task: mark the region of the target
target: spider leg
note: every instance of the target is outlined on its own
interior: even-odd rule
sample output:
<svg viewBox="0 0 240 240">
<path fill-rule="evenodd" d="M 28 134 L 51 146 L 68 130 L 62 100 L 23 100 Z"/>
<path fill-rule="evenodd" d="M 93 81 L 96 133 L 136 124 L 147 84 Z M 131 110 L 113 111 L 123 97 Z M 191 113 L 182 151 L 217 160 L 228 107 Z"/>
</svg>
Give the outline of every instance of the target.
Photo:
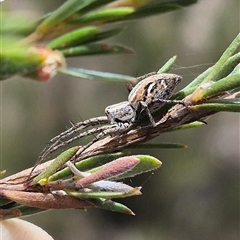
<svg viewBox="0 0 240 240">
<path fill-rule="evenodd" d="M 75 133 L 77 133 L 82 130 L 89 127 L 89 126 L 93 126 L 97 125 L 104 124 L 108 123 L 108 120 L 106 116 L 101 117 L 93 118 L 92 118 L 82 122 L 80 122 L 76 124 L 72 127 L 68 129 L 60 134 L 56 136 L 50 140 L 50 143 L 53 143 L 58 140 L 63 140 L 68 137 Z"/>
<path fill-rule="evenodd" d="M 141 101 L 142 102 L 139 102 L 141 107 L 142 107 L 147 114 L 149 118 L 149 120 L 154 128 L 156 125 L 156 123 L 149 109 L 147 104 L 145 102 Z"/>
<path fill-rule="evenodd" d="M 150 72 L 150 73 L 140 76 L 136 78 L 137 80 L 137 82 L 139 82 L 150 76 L 155 75 L 156 75 L 156 72 Z"/>
<path fill-rule="evenodd" d="M 181 104 L 185 106 L 187 105 L 181 100 L 176 100 L 172 99 L 174 100 L 168 99 L 158 99 L 157 101 L 161 103 L 167 103 L 171 104 L 169 103 L 177 104 Z"/>
<path fill-rule="evenodd" d="M 76 153 L 76 155 L 74 157 L 74 162 L 81 159 L 80 157 L 83 152 L 87 149 L 93 144 L 102 138 L 108 135 L 112 135 L 112 134 L 117 132 L 118 130 L 119 132 L 119 125 L 117 124 L 111 124 L 113 125 L 109 125 L 101 127 L 96 130 L 99 132 L 100 132 L 93 140 L 80 149 L 80 151 Z M 96 131 L 94 132 L 95 134 L 96 132 Z"/>
<path fill-rule="evenodd" d="M 66 145 L 71 144 L 71 143 L 87 136 L 88 136 L 99 133 L 100 132 L 104 131 L 104 130 L 109 128 L 109 125 L 108 125 L 97 128 L 94 128 L 79 134 L 65 141 L 61 141 L 61 142 L 58 141 L 51 145 L 44 153 L 45 154 L 40 155 L 39 160 L 39 161 L 43 161 L 48 155 L 62 147 Z"/>
<path fill-rule="evenodd" d="M 77 124 L 51 139 L 49 142 L 40 154 L 39 157 L 39 159 L 44 159 L 48 155 L 59 148 L 60 147 L 65 145 L 67 141 L 64 140 L 67 138 L 68 138 L 74 134 L 76 134 L 80 135 L 80 138 L 78 139 L 82 138 L 80 132 L 85 129 L 91 126 L 94 126 L 108 123 L 107 117 L 103 116 L 103 117 L 92 118 L 88 120 L 81 122 L 77 123 Z M 63 142 L 61 143 L 59 145 L 59 142 Z M 84 134 L 83 138 L 85 136 Z"/>
</svg>

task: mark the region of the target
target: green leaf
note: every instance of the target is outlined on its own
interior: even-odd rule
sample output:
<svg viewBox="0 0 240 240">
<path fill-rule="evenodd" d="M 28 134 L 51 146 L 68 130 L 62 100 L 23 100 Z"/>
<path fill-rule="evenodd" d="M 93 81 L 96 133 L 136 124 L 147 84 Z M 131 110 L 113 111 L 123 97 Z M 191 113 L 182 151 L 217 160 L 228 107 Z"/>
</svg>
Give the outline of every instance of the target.
<svg viewBox="0 0 240 240">
<path fill-rule="evenodd" d="M 229 74 L 232 74 L 237 73 L 238 69 L 239 71 L 239 63 L 236 67 L 236 65 L 240 60 L 240 53 L 238 53 L 231 57 L 227 60 L 214 78 L 214 81 L 220 80 L 220 79 L 225 77 Z M 201 74 L 189 84 L 184 88 L 178 92 L 179 93 L 174 94 L 175 98 L 180 98 L 181 99 L 190 94 L 196 89 L 196 87 L 200 85 L 207 77 L 211 72 L 213 67 L 210 67 Z M 234 72 L 233 70 L 234 67 Z"/>
<path fill-rule="evenodd" d="M 50 15 L 43 20 L 37 28 L 36 30 L 36 34 L 42 35 L 43 34 L 51 29 L 59 23 L 60 23 L 64 20 L 78 11 L 79 11 L 93 2 L 97 1 L 95 0 L 68 0 L 57 9 Z"/>
<path fill-rule="evenodd" d="M 76 47 L 68 48 L 61 50 L 61 52 L 65 57 L 82 56 L 98 55 L 103 54 L 132 54 L 133 52 L 132 50 L 126 47 L 122 46 L 114 45 L 110 45 L 102 43 L 100 44 L 92 44 L 84 45 Z"/>
<path fill-rule="evenodd" d="M 97 198 L 95 199 L 88 199 L 88 203 L 89 202 L 95 205 L 96 207 L 107 210 L 117 212 L 126 214 L 135 215 L 131 210 L 124 205 L 120 203 L 119 203 L 109 200 Z"/>
<path fill-rule="evenodd" d="M 83 23 L 88 23 L 100 21 L 111 21 L 116 20 L 119 18 L 121 18 L 134 12 L 134 8 L 128 7 L 120 7 L 118 8 L 108 9 L 104 9 L 93 12 L 76 18 L 72 18 L 74 19 L 69 22 L 70 23 L 78 24 Z"/>
<path fill-rule="evenodd" d="M 48 178 L 54 173 L 68 161 L 74 156 L 79 149 L 79 147 L 72 147 L 60 154 L 43 172 L 33 179 L 33 183 L 40 183 L 41 185 L 45 185 L 49 180 Z"/>
<path fill-rule="evenodd" d="M 238 53 L 234 55 L 233 56 L 228 58 L 227 60 L 222 66 L 219 70 L 215 77 L 214 77 L 212 81 L 217 81 L 231 74 L 237 73 L 237 69 L 236 72 L 233 72 L 234 67 L 236 69 L 238 65 L 238 70 L 240 65 L 240 64 L 238 64 L 240 61 L 240 53 Z"/>
<path fill-rule="evenodd" d="M 222 55 L 218 61 L 213 67 L 210 73 L 207 77 L 208 78 L 204 79 L 203 83 L 210 82 L 208 81 L 213 81 L 217 76 L 222 67 L 228 59 L 229 58 L 232 56 L 235 51 L 239 48 L 240 44 L 240 33 L 239 33 L 230 45 L 225 51 Z"/>
<path fill-rule="evenodd" d="M 118 192 L 98 191 L 94 192 L 94 191 L 89 192 L 85 192 L 73 191 L 66 190 L 67 194 L 71 196 L 85 199 L 98 198 L 112 199 L 113 198 L 122 198 L 139 195 L 141 194 L 140 189 L 136 187 L 137 188 L 133 188 L 131 191 L 127 192 Z"/>
<path fill-rule="evenodd" d="M 89 46 L 88 44 L 94 42 L 94 43 L 101 40 L 110 38 L 123 32 L 126 28 L 118 28 L 105 31 L 100 31 L 98 28 L 94 27 L 87 27 L 77 30 L 73 31 L 60 37 L 55 39 L 48 44 L 49 47 L 60 50 L 64 49 L 61 51 L 67 55 L 71 56 L 71 51 L 75 52 L 79 51 L 81 52 L 81 48 L 85 48 Z M 127 53 L 131 52 L 132 53 L 134 51 L 128 49 Z M 68 48 L 72 46 L 76 46 L 76 49 L 72 48 Z M 74 53 L 74 56 L 78 54 Z M 80 48 L 80 50 L 76 50 L 79 48 Z M 94 48 L 94 45 L 91 46 Z M 82 44 L 82 46 L 78 45 Z"/>
<path fill-rule="evenodd" d="M 192 109 L 197 110 L 201 110 L 218 111 L 235 112 L 240 112 L 240 98 L 236 99 L 220 99 L 212 100 L 206 103 L 198 105 L 194 105 L 192 108 Z"/>
<path fill-rule="evenodd" d="M 124 31 L 125 31 L 126 28 L 124 27 L 119 27 L 121 28 L 116 28 L 104 31 L 99 32 L 94 35 L 82 43 L 88 44 L 94 42 L 100 41 L 101 40 L 108 39 L 112 37 L 120 34 Z"/>
<path fill-rule="evenodd" d="M 227 77 L 228 74 L 232 74 L 236 73 L 240 69 L 236 65 L 239 63 L 240 59 L 240 54 L 236 53 L 235 55 L 231 56 L 237 49 L 240 45 L 240 34 L 239 34 L 230 45 L 227 49 L 222 55 L 218 61 L 214 66 L 207 69 L 189 84 L 184 88 L 180 91 L 172 96 L 173 99 L 181 99 L 189 95 L 194 92 L 201 83 L 205 83 L 211 80 L 212 81 L 217 81 L 225 77 Z M 199 99 L 198 93 L 201 91 L 198 89 L 195 96 L 197 102 Z M 235 69 L 233 73 L 233 68 L 235 68 Z"/>
<path fill-rule="evenodd" d="M 128 81 L 132 81 L 136 78 L 134 78 L 130 76 L 118 74 L 102 72 L 98 71 L 82 69 L 81 68 L 77 68 L 67 67 L 69 68 L 61 69 L 58 71 L 60 72 L 67 75 L 83 78 L 90 80 L 105 81 L 116 82 L 120 83 L 122 82 L 126 83 Z"/>
<path fill-rule="evenodd" d="M 165 73 L 169 72 L 172 68 L 176 60 L 177 56 L 174 56 L 168 60 L 158 71 L 157 73 Z"/>
<path fill-rule="evenodd" d="M 41 62 L 42 60 L 40 56 L 35 52 L 33 51 L 29 51 L 29 50 L 31 46 L 30 45 L 26 45 L 20 44 L 20 39 L 12 36 L 10 37 L 1 36 L 1 46 L 0 61 L 1 65 L 0 72 L 0 79 L 3 80 L 11 77 L 15 75 L 20 75 L 35 71 Z"/>
<path fill-rule="evenodd" d="M 200 99 L 204 99 L 215 95 L 219 95 L 219 94 L 227 91 L 232 90 L 235 88 L 240 87 L 240 74 L 235 74 L 224 78 L 214 83 L 214 82 L 209 86 L 205 88 L 204 89 L 204 84 L 201 85 L 203 86 L 201 90 L 201 91 L 198 92 L 198 98 Z"/>
<path fill-rule="evenodd" d="M 79 16 L 80 14 L 82 15 L 87 12 L 89 12 L 96 9 L 97 8 L 101 7 L 102 6 L 104 7 L 105 6 L 109 3 L 115 1 L 113 0 L 97 0 L 93 1 L 89 2 L 91 1 L 88 2 L 90 3 L 77 12 Z"/>
<path fill-rule="evenodd" d="M 197 0 L 176 0 L 175 2 L 181 5 L 182 6 L 189 6 L 189 5 L 197 3 Z"/>
<path fill-rule="evenodd" d="M 175 128 L 168 131 L 167 132 L 175 131 L 180 130 L 184 130 L 192 128 L 199 127 L 205 124 L 206 123 L 204 123 L 200 121 L 196 121 L 191 123 L 181 125 L 181 126 Z"/>
<path fill-rule="evenodd" d="M 97 27 L 91 26 L 90 27 L 86 27 L 78 29 L 69 33 L 63 35 L 51 41 L 47 46 L 53 49 L 62 49 L 77 45 L 89 39 L 93 36 L 99 31 Z"/>
<path fill-rule="evenodd" d="M 8 34 L 9 35 L 21 36 L 25 36 L 30 33 L 32 32 L 35 27 L 35 24 L 33 27 L 33 17 L 29 15 L 15 11 L 13 12 L 9 12 L 3 11 L 1 8 L 1 16 L 0 20 L 1 30 L 1 37 Z"/>
<path fill-rule="evenodd" d="M 130 20 L 146 17 L 154 15 L 171 11 L 178 10 L 182 8 L 178 3 L 158 3 L 160 4 L 149 5 L 142 7 L 138 9 L 133 13 L 124 17 L 123 16 L 123 20 Z"/>
<path fill-rule="evenodd" d="M 240 63 L 232 70 L 233 71 L 229 74 L 233 75 L 236 74 L 240 74 Z M 240 62 L 240 60 L 239 58 L 238 62 Z"/>
</svg>

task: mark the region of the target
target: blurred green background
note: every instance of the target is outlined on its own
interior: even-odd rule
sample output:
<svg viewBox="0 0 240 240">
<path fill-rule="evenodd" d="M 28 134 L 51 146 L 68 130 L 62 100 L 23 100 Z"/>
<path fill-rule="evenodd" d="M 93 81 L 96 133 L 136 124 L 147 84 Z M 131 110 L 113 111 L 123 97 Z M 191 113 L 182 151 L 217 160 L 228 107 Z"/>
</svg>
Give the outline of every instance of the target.
<svg viewBox="0 0 240 240">
<path fill-rule="evenodd" d="M 90 240 L 104 239 L 123 240 L 161 239 L 192 240 L 204 239 L 233 240 L 240 239 L 239 188 L 240 177 L 239 160 L 239 114 L 221 113 L 210 118 L 207 125 L 200 128 L 161 135 L 155 142 L 168 141 L 185 143 L 189 148 L 182 150 L 134 150 L 133 153 L 154 155 L 163 162 L 162 167 L 153 174 L 149 173 L 131 180 L 131 186 L 143 185 L 142 196 L 119 200 L 134 210 L 136 217 L 94 209 L 89 211 L 73 210 L 49 211 L 26 218 L 47 231 L 54 239 L 65 240 L 85 239 Z M 240 4 L 238 0 L 218 0 L 206 1 L 200 0 L 198 3 L 182 10 L 128 23 L 128 29 L 122 35 L 111 40 L 134 48 L 137 55 L 120 55 L 95 57 L 73 58 L 68 61 L 69 66 L 137 76 L 157 70 L 173 55 L 179 56 L 172 72 L 182 75 L 184 79 L 180 86 L 184 86 L 205 69 L 214 64 L 239 31 L 240 26 L 239 15 Z M 18 77 L 0 83 L 1 105 L 1 169 L 6 169 L 9 175 L 34 165 L 38 155 L 50 138 L 65 130 L 70 125 L 69 121 L 77 122 L 83 119 L 103 115 L 105 106 L 127 99 L 127 91 L 124 84 L 95 82 L 59 75 L 47 84 L 31 81 Z M 65 1 L 27 1 L 7 0 L 9 11 L 26 11 L 25 15 L 39 16 L 54 9 Z"/>
</svg>

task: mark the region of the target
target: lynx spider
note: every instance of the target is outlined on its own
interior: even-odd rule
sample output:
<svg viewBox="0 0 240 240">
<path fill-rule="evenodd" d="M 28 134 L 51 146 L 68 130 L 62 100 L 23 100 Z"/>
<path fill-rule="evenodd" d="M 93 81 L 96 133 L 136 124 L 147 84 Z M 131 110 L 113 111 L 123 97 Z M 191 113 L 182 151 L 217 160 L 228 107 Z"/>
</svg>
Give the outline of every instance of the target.
<svg viewBox="0 0 240 240">
<path fill-rule="evenodd" d="M 179 76 L 174 74 L 157 74 L 152 73 L 152 74 L 136 84 L 131 90 L 128 97 L 128 101 L 109 106 L 105 110 L 108 119 L 111 124 L 116 123 L 132 123 L 136 122 L 139 114 L 143 110 L 145 110 L 147 114 L 152 125 L 157 126 L 151 114 L 162 108 L 165 103 L 178 103 L 182 101 L 174 100 L 169 100 L 174 90 L 179 83 L 183 78 Z M 125 107 L 123 108 L 123 104 Z"/>
<path fill-rule="evenodd" d="M 104 136 L 115 134 L 120 131 L 128 130 L 137 120 L 141 112 L 145 110 L 152 125 L 153 126 L 157 126 L 151 114 L 162 108 L 165 103 L 179 103 L 182 101 L 172 100 L 168 100 L 172 95 L 174 90 L 182 79 L 180 76 L 173 74 L 162 74 L 153 72 L 155 73 L 150 73 L 137 78 L 138 82 L 135 86 L 128 86 L 130 91 L 128 98 L 128 101 L 125 101 L 106 107 L 105 112 L 106 116 L 94 118 L 78 123 L 71 128 L 50 140 L 49 144 L 45 148 L 40 155 L 40 160 L 45 158 L 48 155 L 54 151 L 65 145 L 82 138 L 94 134 L 98 135 L 88 144 L 82 148 L 75 158 L 75 159 L 92 144 Z M 82 132 L 80 132 L 91 126 L 96 126 L 99 125 L 101 126 Z M 74 137 L 71 137 L 74 134 L 78 135 Z M 70 139 L 64 140 L 70 137 Z"/>
</svg>

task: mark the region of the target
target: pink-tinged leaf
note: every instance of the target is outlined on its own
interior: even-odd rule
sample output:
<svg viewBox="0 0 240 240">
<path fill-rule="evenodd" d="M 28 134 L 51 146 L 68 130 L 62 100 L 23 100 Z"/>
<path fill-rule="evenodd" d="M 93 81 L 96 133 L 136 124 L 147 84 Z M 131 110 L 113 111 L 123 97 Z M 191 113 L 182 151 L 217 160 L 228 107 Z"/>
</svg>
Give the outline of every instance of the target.
<svg viewBox="0 0 240 240">
<path fill-rule="evenodd" d="M 139 163 L 139 159 L 135 158 L 137 157 L 128 156 L 126 157 L 119 158 L 107 164 L 102 168 L 98 171 L 89 176 L 86 177 L 81 179 L 76 183 L 76 187 L 81 188 L 83 188 L 88 185 L 98 181 L 108 179 L 114 176 L 116 176 L 128 171 L 134 167 Z"/>
<path fill-rule="evenodd" d="M 2 190 L 0 194 L 5 198 L 9 199 L 19 204 L 20 204 L 31 207 L 46 209 L 62 209 L 75 208 L 79 208 L 94 207 L 92 204 L 86 201 L 66 195 L 61 196 L 56 194 L 46 193 L 29 192 L 19 191 L 6 190 Z"/>
</svg>

